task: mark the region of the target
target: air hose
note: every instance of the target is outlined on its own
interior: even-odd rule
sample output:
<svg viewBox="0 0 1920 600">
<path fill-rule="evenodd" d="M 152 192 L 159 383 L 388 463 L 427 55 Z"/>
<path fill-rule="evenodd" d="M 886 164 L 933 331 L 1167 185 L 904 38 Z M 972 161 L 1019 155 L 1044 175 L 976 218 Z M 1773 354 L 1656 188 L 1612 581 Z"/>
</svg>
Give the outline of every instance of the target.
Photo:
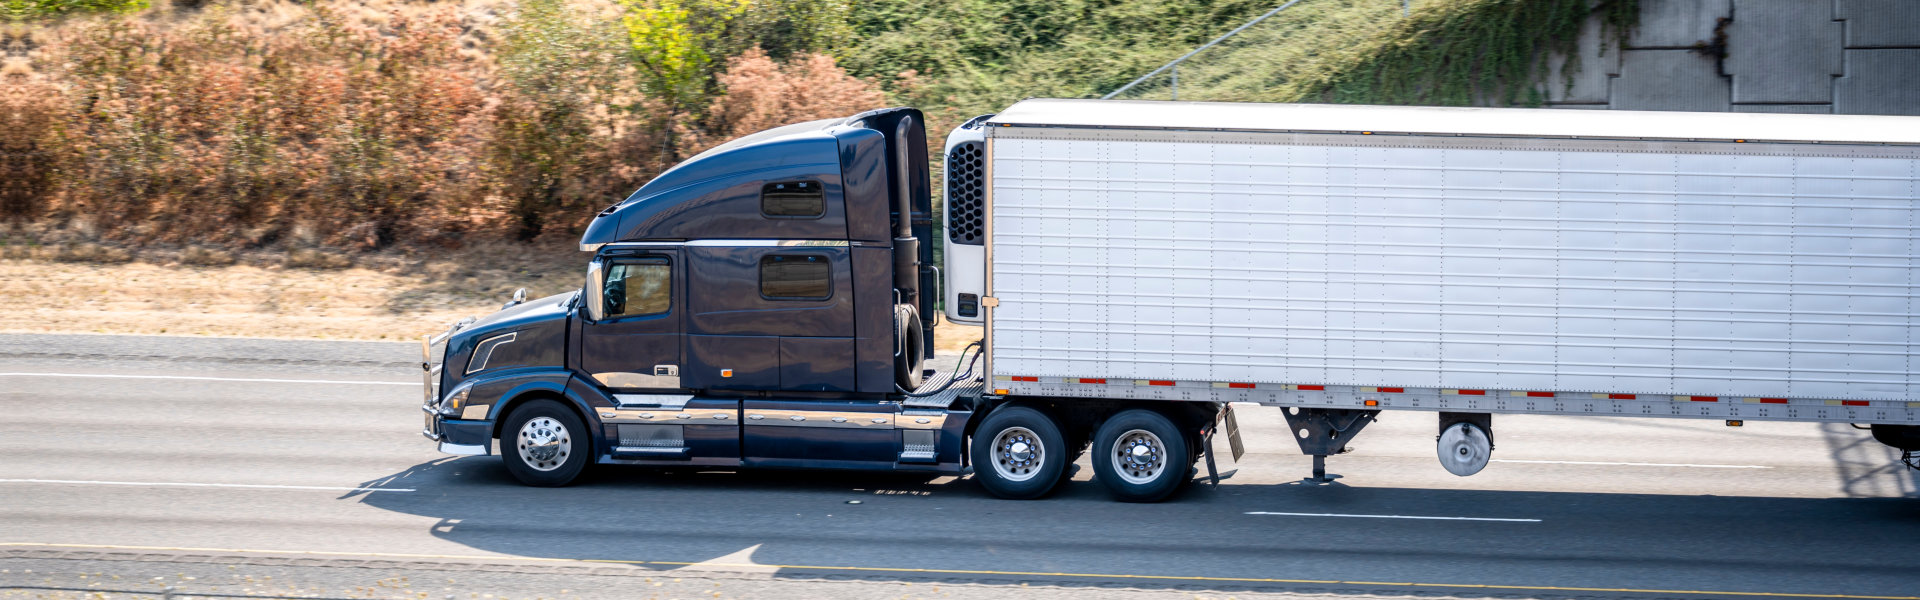
<svg viewBox="0 0 1920 600">
<path fill-rule="evenodd" d="M 971 360 L 966 356 L 970 350 L 976 350 L 982 343 L 977 340 L 963 348 L 953 370 L 958 371 L 964 362 L 967 371 L 954 374 L 948 381 L 935 390 L 922 393 L 915 393 L 895 384 L 896 390 L 908 397 L 917 398 L 930 397 L 946 392 L 955 384 L 964 380 L 974 379 L 973 368 L 980 356 L 980 352 L 974 352 Z"/>
</svg>

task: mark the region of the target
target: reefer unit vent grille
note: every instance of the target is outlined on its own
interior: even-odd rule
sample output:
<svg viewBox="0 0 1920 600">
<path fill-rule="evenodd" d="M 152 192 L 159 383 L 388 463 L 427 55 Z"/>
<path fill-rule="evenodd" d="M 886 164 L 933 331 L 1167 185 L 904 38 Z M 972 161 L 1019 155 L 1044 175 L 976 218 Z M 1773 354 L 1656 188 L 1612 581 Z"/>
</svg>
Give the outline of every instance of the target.
<svg viewBox="0 0 1920 600">
<path fill-rule="evenodd" d="M 955 146 L 949 155 L 947 163 L 948 217 L 946 224 L 953 242 L 957 244 L 982 245 L 984 238 L 984 203 L 985 189 L 983 143 L 971 140 Z"/>
</svg>

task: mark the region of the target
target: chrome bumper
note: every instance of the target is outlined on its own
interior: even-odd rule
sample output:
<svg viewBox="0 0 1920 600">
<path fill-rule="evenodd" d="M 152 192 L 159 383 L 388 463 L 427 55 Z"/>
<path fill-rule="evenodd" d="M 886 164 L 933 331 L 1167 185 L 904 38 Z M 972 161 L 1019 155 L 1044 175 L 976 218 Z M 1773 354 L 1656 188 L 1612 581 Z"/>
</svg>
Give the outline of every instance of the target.
<svg viewBox="0 0 1920 600">
<path fill-rule="evenodd" d="M 421 432 L 424 438 L 437 442 L 437 450 L 446 454 L 461 456 L 482 456 L 491 454 L 491 449 L 489 445 L 476 445 L 456 444 L 443 440 L 443 435 L 440 429 L 439 415 L 431 406 L 423 405 L 422 409 L 426 414 L 426 425 Z"/>
</svg>

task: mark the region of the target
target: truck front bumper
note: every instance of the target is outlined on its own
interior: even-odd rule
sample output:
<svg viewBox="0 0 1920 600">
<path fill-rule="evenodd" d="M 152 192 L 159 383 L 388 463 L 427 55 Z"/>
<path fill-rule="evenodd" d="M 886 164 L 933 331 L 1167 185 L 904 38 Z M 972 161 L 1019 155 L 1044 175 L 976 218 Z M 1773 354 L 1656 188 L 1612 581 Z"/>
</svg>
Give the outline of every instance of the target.
<svg viewBox="0 0 1920 600">
<path fill-rule="evenodd" d="M 432 407 L 423 405 L 422 409 L 425 414 L 425 426 L 421 432 L 423 436 L 438 443 L 438 451 L 448 454 L 463 456 L 491 455 L 491 422 L 483 420 L 461 420 L 447 419 L 437 413 Z"/>
</svg>

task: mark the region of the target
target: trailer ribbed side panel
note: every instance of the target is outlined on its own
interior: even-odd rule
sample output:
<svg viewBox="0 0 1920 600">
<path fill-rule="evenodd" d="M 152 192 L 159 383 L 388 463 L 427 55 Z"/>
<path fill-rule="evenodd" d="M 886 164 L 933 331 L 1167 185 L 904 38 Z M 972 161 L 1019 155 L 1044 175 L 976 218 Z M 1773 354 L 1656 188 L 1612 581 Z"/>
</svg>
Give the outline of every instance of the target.
<svg viewBox="0 0 1920 600">
<path fill-rule="evenodd" d="M 991 205 L 992 367 L 995 375 L 1805 398 L 1906 399 L 1916 397 L 1916 232 L 1920 147 L 1854 146 L 996 127 L 991 129 Z"/>
</svg>

